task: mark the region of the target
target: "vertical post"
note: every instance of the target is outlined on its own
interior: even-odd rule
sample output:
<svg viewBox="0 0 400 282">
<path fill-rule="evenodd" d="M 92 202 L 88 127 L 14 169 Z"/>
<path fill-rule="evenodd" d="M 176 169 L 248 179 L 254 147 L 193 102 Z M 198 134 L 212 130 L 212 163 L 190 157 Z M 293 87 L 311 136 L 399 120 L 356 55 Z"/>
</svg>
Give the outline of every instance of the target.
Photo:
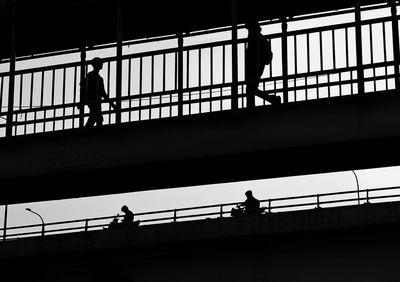
<svg viewBox="0 0 400 282">
<path fill-rule="evenodd" d="M 82 88 L 82 83 L 85 79 L 86 73 L 86 51 L 84 46 L 81 46 L 80 51 L 80 59 L 81 57 L 80 66 L 80 103 L 81 103 L 83 98 L 82 95 L 82 91 L 81 86 Z M 79 127 L 81 127 L 81 129 L 84 125 L 84 110 L 85 110 L 84 106 L 81 106 L 80 108 L 79 121 Z M 87 85 L 84 86 L 87 87 Z"/>
<path fill-rule="evenodd" d="M 393 44 L 394 60 L 395 64 L 394 68 L 395 78 L 395 87 L 396 91 L 400 90 L 399 70 L 400 60 L 400 56 L 399 35 L 399 28 L 397 16 L 397 7 L 396 2 L 395 0 L 391 0 L 391 10 L 392 24 Z"/>
<path fill-rule="evenodd" d="M 356 44 L 356 48 L 357 70 L 357 74 L 358 90 L 358 94 L 365 94 L 364 81 L 363 58 L 362 49 L 362 36 L 361 19 L 360 0 L 355 0 L 355 28 Z"/>
<path fill-rule="evenodd" d="M 85 232 L 89 231 L 88 230 L 89 219 L 88 221 L 88 219 L 85 219 Z"/>
<path fill-rule="evenodd" d="M 237 110 L 238 108 L 238 39 L 237 16 L 237 0 L 232 0 L 231 3 L 231 10 L 232 32 L 232 36 L 231 34 L 232 40 L 232 84 L 231 93 L 232 99 L 231 104 L 232 110 Z"/>
<path fill-rule="evenodd" d="M 320 196 L 321 195 L 317 194 L 317 208 L 320 208 Z"/>
<path fill-rule="evenodd" d="M 6 233 L 7 229 L 7 224 L 8 210 L 8 206 L 6 203 L 5 207 L 4 220 L 3 235 L 3 241 L 6 241 L 6 237 L 7 237 Z"/>
<path fill-rule="evenodd" d="M 174 212 L 174 216 L 173 221 L 175 223 L 177 220 L 177 210 L 175 208 Z"/>
<path fill-rule="evenodd" d="M 116 103 L 117 108 L 116 113 L 116 124 L 121 124 L 121 108 L 122 86 L 122 55 L 123 27 L 123 20 L 122 5 L 122 1 L 118 0 L 116 4 L 117 5 L 116 12 L 116 36 L 117 40 L 116 65 Z"/>
<path fill-rule="evenodd" d="M 183 114 L 183 80 L 184 76 L 183 71 L 183 47 L 184 43 L 183 38 L 183 33 L 180 32 L 177 34 L 178 38 L 178 74 L 177 72 L 178 78 L 177 76 L 178 84 L 178 116 L 182 116 Z"/>
<path fill-rule="evenodd" d="M 281 19 L 282 25 L 282 75 L 283 79 L 282 83 L 283 83 L 282 87 L 283 93 L 283 103 L 288 103 L 288 60 L 287 55 L 288 51 L 287 42 L 287 21 L 286 17 L 282 17 Z"/>
<path fill-rule="evenodd" d="M 16 57 L 16 9 L 13 3 L 10 12 L 10 64 L 9 71 L 10 75 L 9 80 L 9 92 L 7 116 L 6 137 L 12 137 L 13 120 L 14 102 L 15 79 Z"/>
<path fill-rule="evenodd" d="M 220 207 L 220 218 L 224 217 L 223 216 L 223 204 L 221 204 Z"/>
</svg>

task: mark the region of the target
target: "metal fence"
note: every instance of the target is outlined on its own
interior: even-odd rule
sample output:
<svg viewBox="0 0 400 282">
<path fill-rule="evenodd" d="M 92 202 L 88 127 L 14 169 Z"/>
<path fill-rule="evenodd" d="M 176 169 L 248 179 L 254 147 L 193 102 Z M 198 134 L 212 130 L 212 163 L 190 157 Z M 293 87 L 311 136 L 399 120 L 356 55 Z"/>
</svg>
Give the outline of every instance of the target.
<svg viewBox="0 0 400 282">
<path fill-rule="evenodd" d="M 265 70 L 258 88 L 270 94 L 280 96 L 283 103 L 287 103 L 375 92 L 388 92 L 399 88 L 399 40 L 397 6 L 383 4 L 315 15 L 308 15 L 289 19 L 285 18 L 262 23 L 263 33 L 270 36 L 274 60 Z M 246 39 L 244 26 L 238 26 L 239 38 L 235 40 L 229 35 L 236 30 L 230 28 L 158 39 L 160 47 L 164 41 L 175 42 L 171 48 L 156 48 L 150 51 L 128 52 L 128 47 L 139 42 L 125 42 L 123 56 L 106 56 L 101 74 L 104 79 L 106 90 L 112 101 L 121 105 L 121 112 L 115 112 L 107 102 L 103 102 L 104 125 L 123 123 L 246 108 L 246 82 L 244 76 Z M 87 50 L 79 51 L 74 53 L 82 58 L 66 64 L 54 64 L 0 73 L 0 137 L 7 137 L 83 127 L 89 113 L 76 110 L 79 102 L 79 84 L 88 71 Z M 333 24 L 296 26 L 300 23 L 316 21 L 330 17 L 345 17 L 349 18 L 345 21 L 333 20 Z M 212 35 L 216 38 L 192 44 L 184 44 L 184 40 L 200 35 Z M 270 104 L 259 98 L 255 105 L 266 106 Z M 140 44 L 148 43 L 153 40 L 141 40 Z M 375 17 L 367 16 L 372 12 L 378 13 Z M 26 61 L 33 58 L 21 58 L 19 62 Z M 13 108 L 8 106 L 12 96 Z M 36 58 L 47 59 L 45 55 Z M 8 87 L 13 80 L 14 86 Z M 9 93 L 9 89 L 14 89 L 13 93 Z M 100 45 L 96 51 L 102 50 Z"/>
<path fill-rule="evenodd" d="M 383 188 L 358 190 L 339 192 L 288 197 L 260 200 L 261 206 L 266 210 L 259 216 L 268 216 L 274 213 L 289 212 L 311 209 L 315 209 L 336 207 L 352 205 L 351 206 L 384 202 L 397 201 L 400 196 L 400 187 L 389 187 Z M 79 232 L 84 232 L 107 229 L 110 222 L 117 216 L 106 216 L 104 217 L 91 218 L 20 226 L 8 227 L 0 229 L 3 235 L 3 241 L 36 236 L 42 236 L 55 234 Z M 135 220 L 140 220 L 140 226 L 144 225 L 165 224 L 194 220 L 214 219 L 230 217 L 232 208 L 239 204 L 238 202 L 221 204 L 155 211 L 138 213 L 135 214 Z"/>
</svg>

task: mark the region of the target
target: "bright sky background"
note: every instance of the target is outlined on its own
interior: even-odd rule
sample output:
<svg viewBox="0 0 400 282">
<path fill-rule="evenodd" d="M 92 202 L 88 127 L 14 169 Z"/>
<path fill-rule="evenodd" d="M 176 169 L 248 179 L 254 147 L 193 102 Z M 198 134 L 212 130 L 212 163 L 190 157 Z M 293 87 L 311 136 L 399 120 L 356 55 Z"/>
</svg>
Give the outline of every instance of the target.
<svg viewBox="0 0 400 282">
<path fill-rule="evenodd" d="M 350 171 L 344 172 L 279 178 L 231 183 L 149 191 L 85 198 L 69 199 L 56 201 L 40 202 L 10 205 L 8 209 L 8 226 L 39 224 L 40 220 L 37 216 L 24 210 L 28 207 L 42 215 L 45 222 L 50 222 L 108 216 L 118 214 L 122 205 L 127 205 L 133 212 L 142 212 L 198 206 L 244 201 L 245 197 L 244 193 L 248 190 L 252 190 L 255 197 L 261 200 L 284 197 L 314 194 L 320 194 L 341 191 L 357 190 L 355 175 Z M 389 167 L 385 168 L 355 171 L 358 177 L 360 190 L 374 188 L 400 186 L 400 167 Z M 4 218 L 4 206 L 0 210 L 0 223 L 3 224 Z"/>
<path fill-rule="evenodd" d="M 8 206 L 8 226 L 14 226 L 40 223 L 39 218 L 24 209 L 28 207 L 42 215 L 45 222 L 50 222 L 115 215 L 120 212 L 121 205 L 126 205 L 134 212 L 141 212 L 168 209 L 242 201 L 245 199 L 244 192 L 252 189 L 255 197 L 261 200 L 265 199 L 308 194 L 313 194 L 340 191 L 356 190 L 356 180 L 352 171 L 325 174 L 291 177 L 211 185 L 131 193 L 107 196 L 21 204 Z M 396 186 L 400 185 L 400 167 L 385 168 L 356 171 L 361 189 Z M 324 22 L 317 20 L 305 23 L 299 22 L 289 25 L 291 30 L 308 26 L 318 26 L 326 24 L 333 19 L 328 19 Z M 128 47 L 124 52 L 138 52 L 153 48 L 158 49 L 160 43 L 156 42 L 149 45 L 144 45 Z M 35 66 L 49 63 L 42 60 L 33 60 L 17 66 L 21 68 Z M 98 56 L 109 56 L 114 55 L 114 49 L 105 53 L 92 52 L 88 53 L 88 59 Z M 263 30 L 263 34 L 279 32 L 280 25 L 274 24 Z M 341 17 L 334 18 L 334 23 L 353 21 L 353 16 Z M 0 207 L 0 222 L 1 228 L 4 221 L 4 207 Z M 273 42 L 273 48 L 274 54 L 278 54 L 281 47 Z M 185 44 L 195 44 L 198 39 L 186 39 Z M 0 64 L 0 71 L 7 71 L 8 64 Z M 364 30 L 364 41 L 368 42 L 369 30 Z M 165 42 L 163 48 L 173 46 L 175 42 Z M 220 34 L 219 41 L 228 38 L 226 34 Z M 66 62 L 64 58 L 58 62 L 56 58 L 51 64 Z M 289 61 L 289 72 L 293 67 L 293 61 Z M 364 18 L 376 16 L 365 13 Z M 75 53 L 69 60 L 77 60 Z M 274 62 L 274 67 L 279 68 L 279 62 Z M 303 44 L 300 37 L 298 44 Z M 206 41 L 211 38 L 200 38 Z M 388 13 L 387 9 L 381 13 Z M 241 38 L 247 34 L 240 34 Z M 374 47 L 375 51 L 380 47 Z M 364 51 L 368 54 L 368 48 Z M 119 185 L 131 185 L 122 183 Z M 289 40 L 289 44 L 294 43 Z"/>
</svg>

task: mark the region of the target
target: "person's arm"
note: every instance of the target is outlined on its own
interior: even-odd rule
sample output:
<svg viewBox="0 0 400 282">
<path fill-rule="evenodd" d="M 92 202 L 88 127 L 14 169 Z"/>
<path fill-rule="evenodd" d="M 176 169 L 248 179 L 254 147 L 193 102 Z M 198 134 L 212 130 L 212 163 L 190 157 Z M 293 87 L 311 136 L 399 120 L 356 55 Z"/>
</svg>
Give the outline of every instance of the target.
<svg viewBox="0 0 400 282">
<path fill-rule="evenodd" d="M 100 94 L 103 99 L 109 103 L 114 110 L 117 110 L 118 109 L 115 103 L 111 102 L 108 95 L 105 90 L 103 79 L 100 76 L 100 84 L 101 84 L 100 86 L 101 92 Z"/>
</svg>

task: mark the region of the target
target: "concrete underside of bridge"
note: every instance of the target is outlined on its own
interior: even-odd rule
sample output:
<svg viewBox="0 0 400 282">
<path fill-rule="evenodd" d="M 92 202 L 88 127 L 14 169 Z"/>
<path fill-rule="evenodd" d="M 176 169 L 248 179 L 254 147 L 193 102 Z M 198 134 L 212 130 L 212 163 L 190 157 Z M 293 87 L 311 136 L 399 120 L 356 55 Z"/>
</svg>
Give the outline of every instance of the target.
<svg viewBox="0 0 400 282">
<path fill-rule="evenodd" d="M 15 137 L 0 140 L 0 167 L 1 195 L 0 204 L 60 199 L 157 189 L 278 177 L 400 165 L 400 142 L 400 95 L 388 92 L 326 99 L 246 109 L 138 122 L 99 128 L 70 130 Z"/>
<path fill-rule="evenodd" d="M 243 281 L 311 281 L 325 281 L 329 282 L 346 281 L 400 281 L 400 271 L 398 265 L 400 250 L 400 203 L 385 203 L 332 208 L 328 208 L 236 218 L 213 219 L 148 226 L 141 226 L 137 228 L 109 230 L 21 239 L 0 243 L 0 270 L 2 281 L 86 281 L 171 281 L 175 282 L 186 281 L 228 282 Z"/>
</svg>

